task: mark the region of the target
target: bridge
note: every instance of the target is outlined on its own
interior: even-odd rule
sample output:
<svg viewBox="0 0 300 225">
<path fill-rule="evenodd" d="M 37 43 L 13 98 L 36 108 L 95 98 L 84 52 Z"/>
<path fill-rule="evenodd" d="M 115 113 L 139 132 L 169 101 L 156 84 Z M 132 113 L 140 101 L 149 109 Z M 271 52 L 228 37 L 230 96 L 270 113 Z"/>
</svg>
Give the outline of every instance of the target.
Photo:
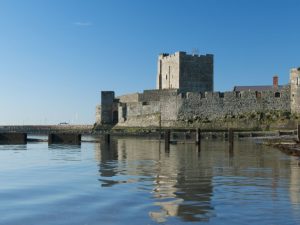
<svg viewBox="0 0 300 225">
<path fill-rule="evenodd" d="M 17 133 L 40 134 L 61 133 L 70 133 L 87 134 L 91 134 L 93 129 L 93 125 L 8 125 L 6 126 L 0 126 L 0 133 L 12 133 L 10 132 Z"/>
</svg>

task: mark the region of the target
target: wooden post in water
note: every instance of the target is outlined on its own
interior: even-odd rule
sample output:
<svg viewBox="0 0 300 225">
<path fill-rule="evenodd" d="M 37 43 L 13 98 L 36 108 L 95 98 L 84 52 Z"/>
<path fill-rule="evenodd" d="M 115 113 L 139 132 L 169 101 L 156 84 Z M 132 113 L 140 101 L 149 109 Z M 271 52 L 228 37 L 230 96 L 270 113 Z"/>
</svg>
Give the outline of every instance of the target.
<svg viewBox="0 0 300 225">
<path fill-rule="evenodd" d="M 297 130 L 298 132 L 297 131 L 298 141 L 300 141 L 300 124 L 297 125 Z"/>
<path fill-rule="evenodd" d="M 168 151 L 169 151 L 170 147 L 170 130 L 166 130 L 164 135 L 165 143 L 165 150 Z"/>
<path fill-rule="evenodd" d="M 232 128 L 229 128 L 228 133 L 229 148 L 229 151 L 232 152 L 233 152 L 234 142 L 234 133 Z"/>
<path fill-rule="evenodd" d="M 159 140 L 160 140 L 162 135 L 160 134 L 162 134 L 161 131 L 161 113 L 160 111 L 159 118 Z"/>
<path fill-rule="evenodd" d="M 201 150 L 201 131 L 198 127 L 196 130 L 196 143 L 198 147 L 198 151 L 200 152 Z"/>
</svg>

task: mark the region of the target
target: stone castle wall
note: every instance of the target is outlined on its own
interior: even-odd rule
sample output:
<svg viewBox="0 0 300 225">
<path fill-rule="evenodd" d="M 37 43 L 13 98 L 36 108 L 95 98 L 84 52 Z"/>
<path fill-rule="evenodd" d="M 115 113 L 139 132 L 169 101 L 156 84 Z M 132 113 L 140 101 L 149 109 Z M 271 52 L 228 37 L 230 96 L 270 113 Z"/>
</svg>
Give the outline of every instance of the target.
<svg viewBox="0 0 300 225">
<path fill-rule="evenodd" d="M 175 103 L 174 100 L 178 95 L 178 90 L 145 90 L 144 93 L 139 94 L 139 102 L 121 102 L 122 97 L 120 97 L 119 110 L 119 121 L 118 126 L 159 126 L 161 120 L 165 120 L 169 118 L 175 121 L 177 117 L 176 115 L 177 109 L 171 106 Z"/>
<path fill-rule="evenodd" d="M 138 102 L 139 100 L 139 98 L 140 94 L 138 93 L 135 93 L 131 94 L 123 95 L 119 97 L 116 98 L 118 98 L 120 102 Z"/>
<path fill-rule="evenodd" d="M 165 89 L 163 90 L 145 90 L 139 97 L 139 101 L 144 102 L 156 101 L 160 101 L 161 98 L 171 96 L 175 94 L 177 94 L 180 92 L 176 89 Z"/>
<path fill-rule="evenodd" d="M 291 112 L 290 90 L 290 86 L 288 85 L 276 90 L 277 89 L 258 92 L 253 91 L 231 92 L 212 92 L 198 93 L 194 92 L 180 93 L 176 90 L 171 90 L 163 92 L 153 90 L 147 91 L 140 95 L 140 102 L 135 102 L 119 103 L 123 106 L 119 106 L 119 121 L 118 126 L 178 126 L 182 124 L 195 123 L 205 123 L 215 121 L 225 120 L 229 118 L 241 118 L 248 114 L 255 113 L 287 112 Z"/>
<path fill-rule="evenodd" d="M 254 112 L 288 111 L 290 111 L 290 86 L 286 86 L 278 90 L 270 90 L 259 92 L 252 91 L 232 92 L 226 92 L 222 93 L 218 92 L 208 92 L 203 95 L 198 93 L 188 93 L 182 97 L 177 119 L 183 121 L 200 120 L 205 120 L 212 121 L 220 118 L 235 117 L 249 113 Z"/>
</svg>

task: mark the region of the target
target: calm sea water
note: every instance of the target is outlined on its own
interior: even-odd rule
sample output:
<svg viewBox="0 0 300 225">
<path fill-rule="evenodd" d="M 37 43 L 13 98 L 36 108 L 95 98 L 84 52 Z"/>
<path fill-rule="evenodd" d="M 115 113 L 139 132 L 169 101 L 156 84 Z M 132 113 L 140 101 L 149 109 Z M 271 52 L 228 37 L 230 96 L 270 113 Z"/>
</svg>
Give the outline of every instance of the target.
<svg viewBox="0 0 300 225">
<path fill-rule="evenodd" d="M 0 224 L 7 225 L 56 224 L 85 225 L 108 224 L 199 224 L 300 224 L 300 170 L 297 159 L 286 155 L 274 149 L 256 144 L 252 141 L 240 141 L 235 143 L 234 156 L 228 153 L 227 142 L 207 140 L 202 142 L 202 152 L 198 153 L 194 144 L 185 144 L 171 145 L 170 152 L 165 152 L 164 145 L 155 140 L 127 138 L 113 140 L 110 146 L 97 143 L 84 143 L 80 146 L 49 145 L 45 143 L 39 143 L 15 146 L 0 146 Z"/>
</svg>

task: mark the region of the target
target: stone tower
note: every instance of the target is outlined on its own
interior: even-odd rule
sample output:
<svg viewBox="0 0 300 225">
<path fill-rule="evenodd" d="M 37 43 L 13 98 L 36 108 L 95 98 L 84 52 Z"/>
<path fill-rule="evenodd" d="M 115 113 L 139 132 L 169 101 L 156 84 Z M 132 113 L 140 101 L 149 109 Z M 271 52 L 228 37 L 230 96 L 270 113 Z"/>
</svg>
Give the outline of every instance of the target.
<svg viewBox="0 0 300 225">
<path fill-rule="evenodd" d="M 97 123 L 106 124 L 116 124 L 118 121 L 118 102 L 115 98 L 115 93 L 112 91 L 102 91 L 101 94 L 101 106 L 97 106 L 96 111 L 96 119 Z"/>
<path fill-rule="evenodd" d="M 300 112 L 300 68 L 294 68 L 290 70 L 290 78 L 291 96 L 291 112 L 299 114 Z"/>
<path fill-rule="evenodd" d="M 159 55 L 158 62 L 157 84 L 156 87 L 158 89 L 178 89 L 184 92 L 198 92 L 213 91 L 213 55 L 209 54 L 205 55 L 189 55 L 184 52 L 177 52 L 174 54 L 163 54 Z"/>
</svg>

